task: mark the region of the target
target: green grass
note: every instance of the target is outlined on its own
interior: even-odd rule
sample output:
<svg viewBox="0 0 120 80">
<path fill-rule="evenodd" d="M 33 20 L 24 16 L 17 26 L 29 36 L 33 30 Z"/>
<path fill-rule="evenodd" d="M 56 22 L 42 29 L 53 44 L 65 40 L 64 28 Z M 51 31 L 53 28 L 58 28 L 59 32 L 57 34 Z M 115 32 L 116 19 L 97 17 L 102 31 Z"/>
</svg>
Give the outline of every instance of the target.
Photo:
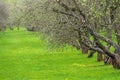
<svg viewBox="0 0 120 80">
<path fill-rule="evenodd" d="M 102 63 L 104 62 L 97 62 L 96 59 L 96 54 L 93 58 L 89 59 L 88 60 L 87 55 L 85 55 L 81 54 L 81 51 L 78 51 L 74 48 L 70 46 L 67 46 L 62 49 L 56 50 L 52 49 L 51 51 L 47 46 L 47 42 L 43 40 L 42 39 L 37 33 L 34 33 L 28 32 L 23 29 L 18 31 L 17 30 L 11 31 L 7 30 L 6 32 L 0 32 L 0 80 L 119 80 L 120 78 L 120 71 L 118 70 L 113 69 L 113 67 L 109 65 L 110 66 L 106 66 Z"/>
</svg>

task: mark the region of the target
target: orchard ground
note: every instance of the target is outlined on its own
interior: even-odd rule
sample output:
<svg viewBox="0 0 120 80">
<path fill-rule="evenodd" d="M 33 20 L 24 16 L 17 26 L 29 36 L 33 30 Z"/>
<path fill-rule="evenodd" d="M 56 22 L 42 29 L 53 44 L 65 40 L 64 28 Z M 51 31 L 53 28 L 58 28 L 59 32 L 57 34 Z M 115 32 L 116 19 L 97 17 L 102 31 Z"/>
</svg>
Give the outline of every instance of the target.
<svg viewBox="0 0 120 80">
<path fill-rule="evenodd" d="M 0 80 L 119 80 L 120 78 L 120 70 L 116 70 L 110 65 L 104 65 L 104 63 L 102 62 L 97 62 L 96 56 L 95 54 L 93 58 L 88 59 L 87 56 L 82 54 L 81 51 L 78 51 L 74 48 L 68 45 L 62 48 L 58 49 L 51 49 L 48 47 L 47 40 L 43 40 L 39 33 L 33 32 L 29 32 L 24 29 L 20 29 L 19 31 L 17 30 L 12 31 L 8 30 L 4 32 L 0 32 Z"/>
</svg>

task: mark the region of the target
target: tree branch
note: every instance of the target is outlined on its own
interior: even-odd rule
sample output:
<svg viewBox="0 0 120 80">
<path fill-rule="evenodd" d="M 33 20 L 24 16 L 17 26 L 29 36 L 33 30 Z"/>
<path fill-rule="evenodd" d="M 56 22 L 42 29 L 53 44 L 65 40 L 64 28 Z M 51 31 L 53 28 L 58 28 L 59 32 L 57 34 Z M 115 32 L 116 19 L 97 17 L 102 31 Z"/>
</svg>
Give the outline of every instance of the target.
<svg viewBox="0 0 120 80">
<path fill-rule="evenodd" d="M 106 48 L 98 41 L 96 43 L 98 47 L 100 47 L 104 52 L 106 54 L 113 59 L 115 58 L 115 55 L 112 53 Z"/>
<path fill-rule="evenodd" d="M 109 39 L 104 37 L 104 36 L 97 34 L 99 33 L 94 32 L 92 28 L 91 27 L 87 27 L 89 30 L 91 35 L 93 36 L 106 42 L 113 46 L 116 50 L 117 46 L 114 42 Z"/>
<path fill-rule="evenodd" d="M 79 20 L 80 19 L 76 16 L 70 13 L 58 10 L 53 8 L 53 10 L 54 12 L 63 14 L 69 16 L 71 16 Z"/>
<path fill-rule="evenodd" d="M 99 48 L 96 48 L 89 45 L 84 42 L 81 43 L 83 44 L 89 48 L 89 50 L 98 51 L 96 52 L 104 53 L 104 51 Z"/>
</svg>

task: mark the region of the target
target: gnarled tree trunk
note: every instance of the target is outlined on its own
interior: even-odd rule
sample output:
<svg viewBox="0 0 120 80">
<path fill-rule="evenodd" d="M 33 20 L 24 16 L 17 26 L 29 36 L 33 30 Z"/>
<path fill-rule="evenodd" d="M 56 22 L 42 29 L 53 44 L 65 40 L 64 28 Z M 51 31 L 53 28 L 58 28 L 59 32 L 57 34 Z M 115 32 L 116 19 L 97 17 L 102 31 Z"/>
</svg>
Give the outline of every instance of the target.
<svg viewBox="0 0 120 80">
<path fill-rule="evenodd" d="M 115 58 L 112 60 L 112 64 L 115 69 L 120 69 L 120 55 L 119 54 L 115 54 Z"/>
<path fill-rule="evenodd" d="M 112 63 L 112 58 L 106 55 L 104 55 L 104 64 L 107 65 L 113 64 Z"/>
</svg>

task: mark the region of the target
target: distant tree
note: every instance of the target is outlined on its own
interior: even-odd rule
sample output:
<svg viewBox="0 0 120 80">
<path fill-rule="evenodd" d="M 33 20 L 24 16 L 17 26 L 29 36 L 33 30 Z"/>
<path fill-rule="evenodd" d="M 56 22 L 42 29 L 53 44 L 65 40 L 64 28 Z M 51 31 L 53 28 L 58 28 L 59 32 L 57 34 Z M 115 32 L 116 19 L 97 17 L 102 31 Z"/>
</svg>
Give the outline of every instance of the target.
<svg viewBox="0 0 120 80">
<path fill-rule="evenodd" d="M 0 1 L 0 31 L 2 31 L 6 29 L 7 20 L 8 16 L 8 12 L 6 6 L 6 4 L 2 1 Z"/>
<path fill-rule="evenodd" d="M 48 20 L 48 18 L 41 15 L 44 15 L 43 8 L 44 10 L 43 5 L 46 1 L 47 0 L 20 0 L 13 4 L 13 7 L 10 12 L 11 12 L 9 19 L 9 24 L 12 24 L 12 26 L 17 26 L 15 27 L 23 26 L 29 31 L 37 31 L 43 27 L 40 26 L 44 25 L 48 25 L 46 23 L 45 24 L 46 20 Z M 45 20 L 44 22 L 44 19 L 47 19 Z M 42 23 L 42 24 L 40 23 L 41 21 Z"/>
</svg>

